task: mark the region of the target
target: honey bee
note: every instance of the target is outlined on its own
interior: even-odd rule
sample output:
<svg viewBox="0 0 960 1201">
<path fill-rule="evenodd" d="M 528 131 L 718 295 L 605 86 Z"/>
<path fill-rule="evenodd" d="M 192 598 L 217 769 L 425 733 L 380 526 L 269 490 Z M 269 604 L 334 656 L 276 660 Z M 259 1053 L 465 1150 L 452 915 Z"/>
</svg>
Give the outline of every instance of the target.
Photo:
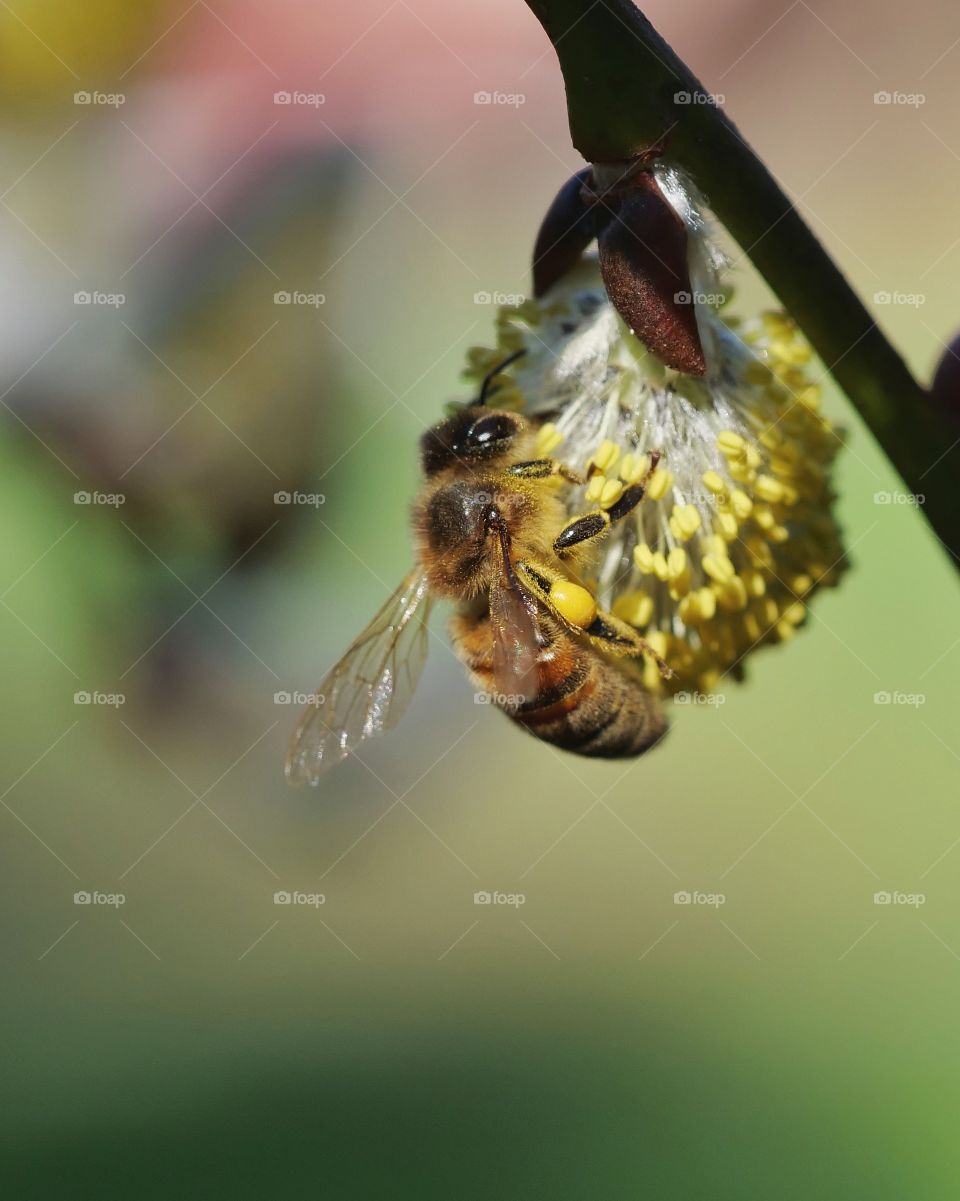
<svg viewBox="0 0 960 1201">
<path fill-rule="evenodd" d="M 428 614 L 435 599 L 449 599 L 457 605 L 451 624 L 452 643 L 475 685 L 516 723 L 546 743 L 586 756 L 615 758 L 639 755 L 659 741 L 667 724 L 657 697 L 644 686 L 637 660 L 651 655 L 664 677 L 673 673 L 631 626 L 599 608 L 576 570 L 612 523 L 622 519 L 638 505 L 660 456 L 653 454 L 646 477 L 626 488 L 616 504 L 568 520 L 561 494 L 565 487 L 584 484 L 584 478 L 555 458 L 536 457 L 537 422 L 486 404 L 492 379 L 519 355 L 512 355 L 487 376 L 478 398 L 426 432 L 420 442 L 423 485 L 412 510 L 417 564 L 320 685 L 293 735 L 284 768 L 290 783 L 316 783 L 323 772 L 398 721 L 415 688 L 426 658 Z"/>
</svg>

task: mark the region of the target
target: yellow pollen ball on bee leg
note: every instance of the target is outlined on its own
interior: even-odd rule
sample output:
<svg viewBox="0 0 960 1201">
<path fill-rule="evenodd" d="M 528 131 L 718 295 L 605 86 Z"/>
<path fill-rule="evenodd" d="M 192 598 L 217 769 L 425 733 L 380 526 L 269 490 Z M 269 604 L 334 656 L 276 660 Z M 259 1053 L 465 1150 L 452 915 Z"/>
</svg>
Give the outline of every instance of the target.
<svg viewBox="0 0 960 1201">
<path fill-rule="evenodd" d="M 551 602 L 561 616 L 571 624 L 583 628 L 590 626 L 597 614 L 597 602 L 586 588 L 565 579 L 558 579 L 551 584 L 549 596 Z"/>
</svg>

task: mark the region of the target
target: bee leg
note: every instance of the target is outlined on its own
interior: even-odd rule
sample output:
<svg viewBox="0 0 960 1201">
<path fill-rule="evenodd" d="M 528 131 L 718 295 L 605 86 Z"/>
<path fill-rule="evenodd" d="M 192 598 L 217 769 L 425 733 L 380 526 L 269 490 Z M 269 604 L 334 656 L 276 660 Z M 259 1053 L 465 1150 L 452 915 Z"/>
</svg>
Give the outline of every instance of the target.
<svg viewBox="0 0 960 1201">
<path fill-rule="evenodd" d="M 585 588 L 563 577 L 547 565 L 531 559 L 517 561 L 516 568 L 522 582 L 549 611 L 567 626 L 586 636 L 595 647 L 618 657 L 634 657 L 647 656 L 655 662 L 662 678 L 671 679 L 674 673 L 667 663 L 655 650 L 632 626 L 608 612 L 598 608 L 595 600 Z"/>
<path fill-rule="evenodd" d="M 552 477 L 560 477 L 569 482 L 576 485 L 581 485 L 586 482 L 584 477 L 558 460 L 550 458 L 542 458 L 514 464 L 505 469 L 505 474 L 525 479 L 546 479 Z"/>
<path fill-rule="evenodd" d="M 606 509 L 598 509 L 575 518 L 566 524 L 553 543 L 554 550 L 560 557 L 572 548 L 604 534 L 610 526 L 632 512 L 644 497 L 647 485 L 660 460 L 660 452 L 652 452 L 650 465 L 641 480 L 626 487 L 620 498 Z"/>
</svg>

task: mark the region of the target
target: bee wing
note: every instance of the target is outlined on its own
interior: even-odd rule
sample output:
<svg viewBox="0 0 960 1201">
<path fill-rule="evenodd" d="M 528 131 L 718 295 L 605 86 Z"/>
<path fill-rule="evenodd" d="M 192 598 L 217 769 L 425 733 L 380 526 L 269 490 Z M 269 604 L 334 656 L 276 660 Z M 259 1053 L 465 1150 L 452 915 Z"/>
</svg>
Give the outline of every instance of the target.
<svg viewBox="0 0 960 1201">
<path fill-rule="evenodd" d="M 364 741 L 379 735 L 397 723 L 414 691 L 427 656 L 427 620 L 431 605 L 425 577 L 418 569 L 409 574 L 318 687 L 314 701 L 305 710 L 291 740 L 285 762 L 285 775 L 292 784 L 317 783 L 322 773 L 345 758 Z"/>
<path fill-rule="evenodd" d="M 517 706 L 536 697 L 539 690 L 539 674 L 537 664 L 539 648 L 536 619 L 532 610 L 532 601 L 510 584 L 509 579 L 494 581 L 489 593 L 489 608 L 493 639 L 493 664 L 495 685 L 499 694 L 512 697 Z"/>
</svg>

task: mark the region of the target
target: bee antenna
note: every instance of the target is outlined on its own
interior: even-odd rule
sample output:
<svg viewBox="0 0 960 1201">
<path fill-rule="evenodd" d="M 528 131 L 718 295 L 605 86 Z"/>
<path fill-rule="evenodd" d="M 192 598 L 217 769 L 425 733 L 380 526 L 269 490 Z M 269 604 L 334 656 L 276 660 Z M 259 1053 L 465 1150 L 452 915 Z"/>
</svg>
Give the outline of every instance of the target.
<svg viewBox="0 0 960 1201">
<path fill-rule="evenodd" d="M 522 348 L 513 353 L 489 371 L 484 377 L 476 404 L 483 405 L 487 403 L 489 389 L 493 379 L 503 370 L 521 357 L 526 354 L 526 350 Z"/>
</svg>

